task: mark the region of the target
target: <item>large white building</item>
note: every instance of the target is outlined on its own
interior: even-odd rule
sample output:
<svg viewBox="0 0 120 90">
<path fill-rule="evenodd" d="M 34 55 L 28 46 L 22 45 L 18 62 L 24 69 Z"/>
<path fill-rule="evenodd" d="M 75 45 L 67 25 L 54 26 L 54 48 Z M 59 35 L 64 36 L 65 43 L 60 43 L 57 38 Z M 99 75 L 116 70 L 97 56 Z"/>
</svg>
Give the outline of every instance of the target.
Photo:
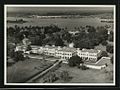
<svg viewBox="0 0 120 90">
<path fill-rule="evenodd" d="M 17 47 L 16 45 L 15 51 L 21 51 L 25 52 L 26 50 L 26 46 L 24 45 L 18 45 Z"/>
<path fill-rule="evenodd" d="M 74 35 L 79 33 L 79 31 L 69 31 L 70 34 Z"/>
<path fill-rule="evenodd" d="M 58 47 L 58 49 L 56 51 L 56 57 L 58 57 L 64 60 L 69 59 L 71 59 L 69 58 L 76 54 L 76 49 L 74 48 L 63 47 L 63 48 Z"/>
<path fill-rule="evenodd" d="M 62 60 L 64 60 L 71 59 L 69 58 L 76 54 L 76 48 L 63 47 L 63 48 L 59 46 L 57 47 L 53 46 L 49 46 L 47 45 L 43 47 L 37 46 L 31 46 L 32 48 L 31 52 L 32 51 L 34 53 L 40 53 L 38 54 L 44 53 L 45 55 L 57 57 L 61 59 Z"/>
<path fill-rule="evenodd" d="M 53 46 L 49 46 L 47 45 L 44 47 L 40 49 L 44 50 L 44 54 L 47 55 L 52 56 L 56 56 L 56 53 L 57 47 Z"/>
<path fill-rule="evenodd" d="M 89 49 L 81 49 L 83 50 L 77 49 L 77 55 L 83 59 L 83 60 L 87 61 L 96 62 L 101 55 L 101 50 Z"/>
<path fill-rule="evenodd" d="M 73 55 L 77 55 L 83 59 L 83 60 L 92 62 L 96 62 L 101 55 L 101 50 L 89 49 L 84 49 L 80 50 L 79 48 L 67 47 L 63 47 L 57 46 L 59 47 L 53 46 L 48 46 L 50 45 L 42 46 L 37 46 L 31 45 L 32 50 L 31 51 L 32 53 L 41 54 L 45 54 L 45 55 L 57 57 L 64 61 L 70 59 L 70 57 L 75 56 Z M 19 46 L 17 48 L 16 46 L 16 51 L 21 50 L 23 50 L 24 52 L 25 48 L 26 47 Z"/>
<path fill-rule="evenodd" d="M 43 49 L 42 48 L 44 47 L 33 45 L 31 45 L 32 50 L 30 51 L 33 53 L 39 54 L 43 53 Z"/>
</svg>

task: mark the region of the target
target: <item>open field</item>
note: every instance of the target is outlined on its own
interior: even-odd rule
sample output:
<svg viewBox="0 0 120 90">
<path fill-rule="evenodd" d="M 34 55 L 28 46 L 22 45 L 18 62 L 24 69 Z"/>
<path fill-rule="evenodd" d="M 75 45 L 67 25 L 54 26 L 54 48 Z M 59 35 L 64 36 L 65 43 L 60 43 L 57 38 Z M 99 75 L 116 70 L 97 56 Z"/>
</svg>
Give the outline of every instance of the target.
<svg viewBox="0 0 120 90">
<path fill-rule="evenodd" d="M 105 73 L 104 70 L 97 70 L 93 69 L 83 70 L 79 69 L 76 67 L 70 67 L 66 64 L 62 64 L 62 66 L 56 71 L 60 71 L 64 70 L 68 71 L 70 75 L 72 78 L 69 82 L 66 83 L 112 83 L 112 80 L 108 77 L 110 77 L 109 73 Z M 60 80 L 58 80 L 54 83 L 64 83 L 64 81 Z"/>
<path fill-rule="evenodd" d="M 28 60 L 16 62 L 15 64 L 9 67 L 7 67 L 7 81 L 10 83 L 20 82 L 24 82 L 29 78 L 36 74 L 37 73 L 42 71 L 46 68 L 53 64 L 53 62 L 49 61 L 44 61 L 37 59 L 26 59 Z"/>
</svg>

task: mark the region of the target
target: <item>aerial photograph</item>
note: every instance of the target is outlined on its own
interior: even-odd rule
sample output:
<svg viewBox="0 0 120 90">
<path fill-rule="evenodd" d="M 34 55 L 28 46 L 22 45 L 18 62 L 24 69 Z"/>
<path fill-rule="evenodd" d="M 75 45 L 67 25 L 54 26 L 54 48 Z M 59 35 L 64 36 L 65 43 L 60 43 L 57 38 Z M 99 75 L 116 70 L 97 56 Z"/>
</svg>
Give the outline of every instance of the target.
<svg viewBox="0 0 120 90">
<path fill-rule="evenodd" d="M 100 85 L 104 84 L 109 85 L 115 85 L 115 9 L 114 5 L 73 5 L 5 5 L 5 35 L 5 59 L 4 64 L 5 70 L 4 68 L 5 76 L 5 84 L 12 84 L 10 85 L 19 84 L 36 85 L 56 84 L 63 85 L 65 84 L 70 85 L 74 84 L 75 85 L 96 85 L 94 84 Z"/>
</svg>

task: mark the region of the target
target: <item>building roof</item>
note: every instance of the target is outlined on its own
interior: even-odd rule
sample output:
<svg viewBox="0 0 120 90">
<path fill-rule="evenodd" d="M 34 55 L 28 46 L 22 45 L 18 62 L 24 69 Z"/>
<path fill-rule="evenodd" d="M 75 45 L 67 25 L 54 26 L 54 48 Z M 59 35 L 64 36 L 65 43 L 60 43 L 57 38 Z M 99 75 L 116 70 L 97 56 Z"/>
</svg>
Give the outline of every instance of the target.
<svg viewBox="0 0 120 90">
<path fill-rule="evenodd" d="M 58 51 L 71 52 L 75 52 L 76 50 L 76 48 L 65 47 L 61 47 L 59 45 L 58 47 L 54 46 L 47 46 L 47 48 L 52 49 L 58 50 Z"/>
<path fill-rule="evenodd" d="M 48 46 L 43 47 L 46 48 L 51 49 L 55 49 L 55 50 L 59 48 L 53 45 L 53 46 L 46 45 Z"/>
<path fill-rule="evenodd" d="M 105 59 L 101 58 L 100 60 L 94 63 L 90 62 L 85 62 L 85 64 L 97 66 L 105 65 L 106 63 L 109 64 L 110 62 L 110 60 L 109 59 Z"/>
<path fill-rule="evenodd" d="M 67 47 L 53 46 L 45 45 L 47 46 L 41 46 L 31 45 L 32 48 L 38 48 L 42 47 L 43 48 L 54 49 L 59 51 L 70 52 L 76 52 L 77 48 L 71 47 Z M 84 52 L 95 53 L 99 53 L 99 50 L 91 49 L 83 49 L 79 51 Z"/>
<path fill-rule="evenodd" d="M 42 46 L 32 45 L 30 46 L 33 48 L 40 48 Z"/>
<path fill-rule="evenodd" d="M 59 50 L 60 51 L 71 52 L 75 52 L 76 50 L 76 48 L 72 48 L 64 47 Z"/>
<path fill-rule="evenodd" d="M 100 51 L 93 49 L 83 49 L 80 51 L 85 52 L 94 53 L 98 53 Z"/>
<path fill-rule="evenodd" d="M 74 47 L 74 43 L 73 42 L 69 44 L 69 47 L 72 48 Z"/>
<path fill-rule="evenodd" d="M 57 49 L 57 47 L 53 46 L 48 46 L 50 45 L 43 46 L 31 45 L 32 48 L 40 48 L 40 47 L 44 48 L 53 49 Z"/>
</svg>

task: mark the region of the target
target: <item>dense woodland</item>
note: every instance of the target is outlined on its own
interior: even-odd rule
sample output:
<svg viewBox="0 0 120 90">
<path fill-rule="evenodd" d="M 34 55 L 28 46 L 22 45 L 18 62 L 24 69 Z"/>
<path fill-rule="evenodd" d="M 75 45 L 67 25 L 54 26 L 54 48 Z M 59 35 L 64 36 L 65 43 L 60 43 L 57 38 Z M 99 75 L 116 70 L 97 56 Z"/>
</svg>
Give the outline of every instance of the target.
<svg viewBox="0 0 120 90">
<path fill-rule="evenodd" d="M 74 35 L 69 33 L 69 30 L 67 30 L 67 27 L 63 28 L 61 28 L 55 25 L 46 26 L 42 27 L 38 26 L 30 26 L 20 27 L 16 25 L 13 27 L 8 27 L 7 30 L 7 36 L 8 48 L 8 52 L 11 47 L 15 47 L 14 46 L 10 46 L 11 44 L 12 43 L 16 45 L 16 44 L 21 43 L 24 38 L 24 35 L 31 41 L 32 45 L 38 45 L 40 46 L 49 45 L 62 46 L 60 47 L 66 46 L 70 43 L 74 42 L 74 47 L 77 48 L 81 48 L 79 49 L 85 48 L 90 49 L 94 49 L 94 47 L 100 44 L 105 45 L 103 46 L 108 46 L 107 49 L 108 52 L 113 53 L 113 46 L 110 45 L 109 46 L 107 41 L 113 41 L 113 32 L 111 31 L 109 35 L 107 34 L 108 30 L 106 29 L 110 28 L 106 25 L 107 26 L 100 26 L 96 28 L 92 26 L 88 26 L 84 27 L 80 26 L 81 27 L 75 27 L 75 30 L 79 31 L 79 33 L 77 33 Z"/>
</svg>

